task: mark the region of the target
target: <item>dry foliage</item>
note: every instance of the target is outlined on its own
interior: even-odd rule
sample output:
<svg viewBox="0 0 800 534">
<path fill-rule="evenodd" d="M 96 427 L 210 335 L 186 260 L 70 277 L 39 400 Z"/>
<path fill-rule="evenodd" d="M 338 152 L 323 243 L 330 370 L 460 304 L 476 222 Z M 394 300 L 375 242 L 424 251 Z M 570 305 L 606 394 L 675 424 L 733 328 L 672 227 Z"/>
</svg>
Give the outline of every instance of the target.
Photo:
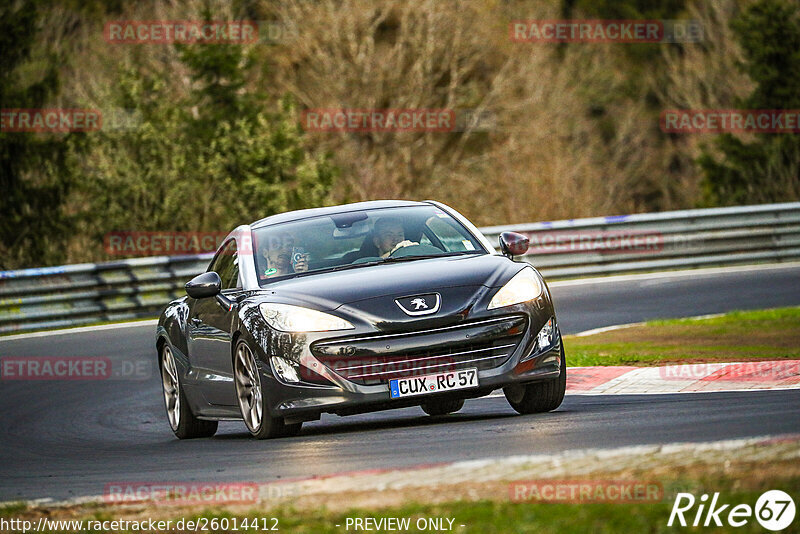
<svg viewBox="0 0 800 534">
<path fill-rule="evenodd" d="M 229 3 L 210 3 L 218 18 L 264 18 L 288 29 L 277 43 L 255 45 L 264 75 L 250 83 L 276 97 L 291 93 L 301 108 L 443 108 L 485 114 L 489 123 L 457 132 L 415 132 L 307 133 L 307 142 L 313 151 L 330 152 L 341 172 L 330 203 L 383 198 L 433 198 L 451 204 L 481 225 L 695 207 L 698 201 L 700 176 L 693 160 L 703 136 L 671 138 L 658 129 L 658 114 L 663 107 L 723 107 L 749 91 L 749 81 L 734 68 L 741 55 L 727 25 L 743 2 L 690 2 L 687 17 L 704 21 L 705 42 L 682 46 L 662 45 L 663 56 L 655 69 L 635 64 L 624 52 L 625 44 L 578 43 L 566 46 L 540 43 L 513 43 L 508 36 L 511 19 L 552 19 L 561 16 L 559 0 L 525 4 L 496 1 L 418 0 L 407 2 L 396 0 L 288 0 L 255 4 L 246 12 L 235 12 Z M 134 66 L 163 74 L 164 82 L 178 95 L 192 89 L 173 47 L 161 45 L 110 45 L 101 38 L 102 27 L 82 28 L 80 65 L 66 77 L 65 96 L 74 101 L 114 106 L 109 96 L 120 67 Z M 144 2 L 129 8 L 119 19 L 198 19 L 204 2 L 195 0 L 184 3 Z M 54 8 L 48 25 L 72 16 L 63 8 Z M 48 38 L 59 39 L 57 30 Z"/>
</svg>

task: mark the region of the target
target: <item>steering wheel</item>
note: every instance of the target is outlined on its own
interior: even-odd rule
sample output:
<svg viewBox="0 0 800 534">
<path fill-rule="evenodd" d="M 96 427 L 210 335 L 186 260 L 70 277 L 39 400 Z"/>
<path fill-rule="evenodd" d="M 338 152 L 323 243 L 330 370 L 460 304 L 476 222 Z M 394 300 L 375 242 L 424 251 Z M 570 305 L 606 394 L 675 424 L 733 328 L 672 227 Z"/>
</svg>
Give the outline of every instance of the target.
<svg viewBox="0 0 800 534">
<path fill-rule="evenodd" d="M 443 251 L 437 247 L 426 244 L 415 244 L 398 248 L 391 253 L 388 257 L 401 257 L 418 255 L 439 254 L 443 253 Z"/>
<path fill-rule="evenodd" d="M 405 245 L 407 246 L 403 246 L 393 249 L 387 257 L 395 257 L 396 254 L 404 249 L 408 248 L 411 246 L 417 246 L 415 245 Z"/>
</svg>

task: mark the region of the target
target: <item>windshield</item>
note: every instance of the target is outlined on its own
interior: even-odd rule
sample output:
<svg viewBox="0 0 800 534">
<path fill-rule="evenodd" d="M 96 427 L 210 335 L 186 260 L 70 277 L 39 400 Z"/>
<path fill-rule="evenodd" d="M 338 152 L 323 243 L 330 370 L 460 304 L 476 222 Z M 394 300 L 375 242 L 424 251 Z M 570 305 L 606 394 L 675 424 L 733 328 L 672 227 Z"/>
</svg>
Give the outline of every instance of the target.
<svg viewBox="0 0 800 534">
<path fill-rule="evenodd" d="M 255 229 L 252 233 L 256 268 L 261 286 L 277 279 L 310 273 L 358 267 L 396 261 L 407 261 L 438 256 L 487 253 L 477 239 L 457 221 L 436 206 L 415 206 L 396 208 L 370 209 L 317 217 Z"/>
</svg>

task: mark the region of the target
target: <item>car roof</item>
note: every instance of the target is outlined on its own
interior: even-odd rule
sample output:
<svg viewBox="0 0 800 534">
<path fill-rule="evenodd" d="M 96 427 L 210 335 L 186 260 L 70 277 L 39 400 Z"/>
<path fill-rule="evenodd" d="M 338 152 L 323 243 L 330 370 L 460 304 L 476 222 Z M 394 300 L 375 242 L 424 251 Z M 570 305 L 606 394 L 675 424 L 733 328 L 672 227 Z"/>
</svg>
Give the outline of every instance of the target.
<svg viewBox="0 0 800 534">
<path fill-rule="evenodd" d="M 427 205 L 431 203 L 414 201 L 396 200 L 378 200 L 347 204 L 335 206 L 307 209 L 291 211 L 269 216 L 252 223 L 250 228 L 255 229 L 274 224 L 321 216 L 371 209 L 401 207 L 409 207 Z"/>
</svg>

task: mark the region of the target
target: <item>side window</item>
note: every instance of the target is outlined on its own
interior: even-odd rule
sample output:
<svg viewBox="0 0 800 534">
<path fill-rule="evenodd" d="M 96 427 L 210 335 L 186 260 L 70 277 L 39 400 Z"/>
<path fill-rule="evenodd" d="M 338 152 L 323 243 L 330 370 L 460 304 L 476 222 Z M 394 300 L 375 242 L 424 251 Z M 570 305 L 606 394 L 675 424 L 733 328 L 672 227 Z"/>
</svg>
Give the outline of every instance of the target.
<svg viewBox="0 0 800 534">
<path fill-rule="evenodd" d="M 223 250 L 220 250 L 214 257 L 207 268 L 206 272 L 216 272 L 219 274 L 222 261 L 224 257 Z"/>
<path fill-rule="evenodd" d="M 221 289 L 228 289 L 238 287 L 238 276 L 239 272 L 238 265 L 238 255 L 235 240 L 230 240 L 216 256 L 210 265 L 208 271 L 214 271 L 220 276 L 221 282 Z"/>
<path fill-rule="evenodd" d="M 229 289 L 236 288 L 238 284 L 238 278 L 239 272 L 238 263 L 239 259 L 235 240 L 231 240 L 223 249 L 224 263 L 221 267 L 222 271 L 217 271 L 221 279 L 221 289 Z"/>
<path fill-rule="evenodd" d="M 239 261 L 238 252 L 236 249 L 235 244 L 232 253 L 232 260 L 229 271 L 229 277 L 227 281 L 227 284 L 223 284 L 222 289 L 232 289 L 236 288 L 241 287 L 239 280 Z"/>
</svg>

